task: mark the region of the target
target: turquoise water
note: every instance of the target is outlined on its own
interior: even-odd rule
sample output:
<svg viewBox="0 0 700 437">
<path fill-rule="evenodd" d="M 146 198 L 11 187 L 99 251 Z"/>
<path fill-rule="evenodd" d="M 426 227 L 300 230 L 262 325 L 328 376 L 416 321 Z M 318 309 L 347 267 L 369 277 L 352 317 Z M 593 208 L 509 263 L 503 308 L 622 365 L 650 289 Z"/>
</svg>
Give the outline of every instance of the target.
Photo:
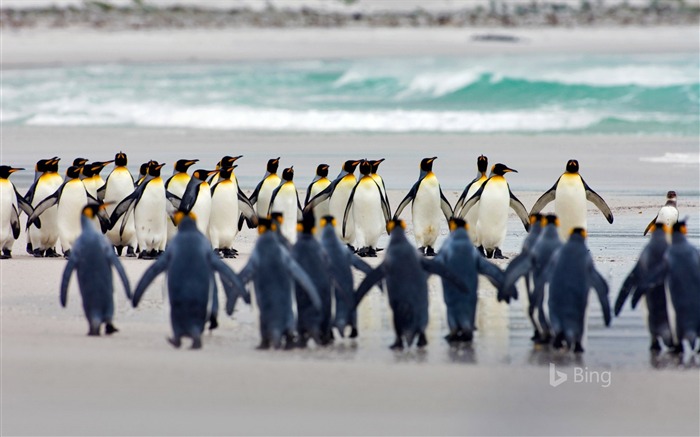
<svg viewBox="0 0 700 437">
<path fill-rule="evenodd" d="M 696 136 L 700 129 L 700 87 L 698 54 L 679 55 L 593 56 L 533 56 L 441 58 L 206 64 L 130 65 L 98 65 L 3 71 L 1 120 L 2 125 L 168 127 L 260 131 L 379 132 L 540 133 L 671 135 Z"/>
</svg>

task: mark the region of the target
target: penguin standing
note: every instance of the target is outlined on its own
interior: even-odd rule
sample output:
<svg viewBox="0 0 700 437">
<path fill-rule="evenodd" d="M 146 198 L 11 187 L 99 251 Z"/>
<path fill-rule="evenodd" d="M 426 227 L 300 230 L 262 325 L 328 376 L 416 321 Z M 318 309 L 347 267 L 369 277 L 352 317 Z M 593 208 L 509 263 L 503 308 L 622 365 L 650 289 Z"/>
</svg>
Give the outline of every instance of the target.
<svg viewBox="0 0 700 437">
<path fill-rule="evenodd" d="M 198 159 L 179 159 L 174 165 L 174 170 L 172 176 L 166 180 L 165 187 L 168 192 L 180 198 L 184 195 L 187 186 L 191 178 L 187 172 L 190 167 L 199 161 Z M 167 223 L 167 240 L 170 241 L 176 233 L 177 229 L 170 219 Z"/>
<path fill-rule="evenodd" d="M 308 204 L 310 200 L 328 187 L 331 183 L 330 179 L 327 178 L 329 167 L 327 164 L 318 164 L 316 171 L 316 175 L 306 190 L 306 197 L 304 203 L 304 208 Z M 329 214 L 329 200 L 322 201 L 313 210 L 313 214 L 315 218 L 315 225 L 317 228 L 320 224 L 320 219 Z"/>
<path fill-rule="evenodd" d="M 378 160 L 369 160 L 371 167 L 371 175 L 380 188 L 380 190 L 389 210 L 391 210 L 389 199 L 387 194 L 385 185 L 382 177 L 378 173 L 379 165 L 386 159 L 382 158 Z"/>
<path fill-rule="evenodd" d="M 293 288 L 295 284 L 306 292 L 312 304 L 316 310 L 320 311 L 322 306 L 321 300 L 312 280 L 303 269 L 292 257 L 275 233 L 276 225 L 269 220 L 260 218 L 258 225 L 259 236 L 247 264 L 239 274 L 241 281 L 245 284 L 252 281 L 254 285 L 256 302 L 259 308 L 261 341 L 258 349 L 267 349 L 271 346 L 278 350 L 282 345 L 282 338 L 285 338 L 285 347 L 289 348 L 293 347 L 295 342 L 294 337 L 295 323 L 292 302 Z"/>
<path fill-rule="evenodd" d="M 668 319 L 667 305 L 671 303 L 666 301 L 665 286 L 661 283 L 647 289 L 640 287 L 654 269 L 661 265 L 668 246 L 666 235 L 666 225 L 662 222 L 652 225 L 652 237 L 641 253 L 637 262 L 633 269 L 625 279 L 617 297 L 614 308 L 615 316 L 619 315 L 628 296 L 632 293 L 632 307 L 634 308 L 641 297 L 645 296 L 647 311 L 647 319 L 651 340 L 650 351 L 661 351 L 660 338 L 667 347 L 674 346 Z"/>
<path fill-rule="evenodd" d="M 331 216 L 339 218 L 344 217 L 345 212 L 351 193 L 357 182 L 354 172 L 360 162 L 359 160 L 347 160 L 343 165 L 341 171 L 328 187 L 309 200 L 304 209 L 306 211 L 312 210 L 324 201 L 329 199 L 329 212 Z M 344 234 L 342 228 L 344 223 L 336 221 L 336 226 L 335 230 L 338 237 L 354 252 L 355 248 L 352 245 L 355 239 L 354 230 L 354 221 L 351 215 L 346 223 L 347 232 Z"/>
<path fill-rule="evenodd" d="M 207 170 L 199 169 L 194 171 L 188 183 L 178 208 L 186 213 L 192 212 L 196 218 L 197 228 L 206 236 L 208 230 L 211 212 L 212 201 L 211 188 L 206 181 L 210 176 L 219 172 L 216 170 Z"/>
<path fill-rule="evenodd" d="M 98 195 L 101 195 L 106 205 L 105 211 L 108 215 L 112 214 L 118 203 L 134 192 L 134 179 L 127 167 L 128 160 L 126 154 L 120 152 L 115 155 L 114 162 L 115 166 L 108 176 L 104 185 L 98 191 Z M 113 228 L 107 231 L 106 235 L 114 247 L 119 257 L 122 253 L 125 246 L 127 249 L 126 257 L 136 257 L 135 251 L 137 242 L 133 214 L 127 217 L 121 216 Z"/>
<path fill-rule="evenodd" d="M 56 250 L 56 246 L 59 237 L 57 219 L 58 215 L 57 206 L 53 206 L 45 211 L 42 215 L 40 229 L 34 225 L 27 228 L 28 239 L 28 252 L 36 257 L 60 257 Z M 61 158 L 55 157 L 47 160 L 40 160 L 37 164 L 36 169 L 38 173 L 34 183 L 30 188 L 25 196 L 26 200 L 35 207 L 42 201 L 54 193 L 63 184 L 63 178 L 58 172 L 58 164 Z"/>
<path fill-rule="evenodd" d="M 443 214 L 445 221 L 452 217 L 452 208 L 442 192 L 439 182 L 432 170 L 433 162 L 437 157 L 423 159 L 420 164 L 420 175 L 418 180 L 399 205 L 393 216 L 394 220 L 398 218 L 405 207 L 412 201 L 412 213 L 414 236 L 421 252 L 427 256 L 435 256 L 434 245 L 439 235 Z"/>
<path fill-rule="evenodd" d="M 161 273 L 166 272 L 168 292 L 170 304 L 170 316 L 173 335 L 168 341 L 176 348 L 180 348 L 182 336 L 192 338 L 192 349 L 199 349 L 202 345 L 201 337 L 207 321 L 211 321 L 210 329 L 215 327 L 215 313 L 218 303 L 215 272 L 219 274 L 227 297 L 226 311 L 231 316 L 237 298 L 240 297 L 249 304 L 250 298 L 243 284 L 236 274 L 221 260 L 214 254 L 206 237 L 198 230 L 193 216 L 178 210 L 174 218 L 179 227 L 177 233 L 162 256 L 148 268 L 139 282 L 134 293 L 132 304 L 137 307 L 143 294 L 154 279 Z"/>
<path fill-rule="evenodd" d="M 148 169 L 149 165 L 154 161 L 147 161 L 149 162 L 142 163 L 139 168 L 139 173 L 138 177 L 135 182 L 135 187 L 139 185 L 147 178 L 148 174 Z"/>
<path fill-rule="evenodd" d="M 258 184 L 249 198 L 252 205 L 256 205 L 256 212 L 259 218 L 267 218 L 270 211 L 270 205 L 273 192 L 280 184 L 282 180 L 277 174 L 277 170 L 279 166 L 279 162 L 280 158 L 267 160 L 266 172 L 263 178 Z"/>
<path fill-rule="evenodd" d="M 479 202 L 475 203 L 468 213 L 464 213 L 464 205 L 466 201 L 470 199 L 487 179 L 488 159 L 485 155 L 480 155 L 477 159 L 477 176 L 467 185 L 457 201 L 454 210 L 454 215 L 465 220 L 469 224 L 468 231 L 470 238 L 475 246 L 480 247 L 481 245 L 477 232 L 477 222 L 478 218 Z"/>
<path fill-rule="evenodd" d="M 361 176 L 350 194 L 343 217 L 343 236 L 349 232 L 348 223 L 351 214 L 353 219 L 355 240 L 358 247 L 357 254 L 362 257 L 376 257 L 376 247 L 380 236 L 386 229 L 386 225 L 390 218 L 390 211 L 380 187 L 376 180 L 371 176 L 372 167 L 369 161 L 363 160 L 360 165 Z"/>
<path fill-rule="evenodd" d="M 216 170 L 228 169 L 233 168 L 235 162 L 239 159 L 243 157 L 243 155 L 234 156 L 230 156 L 226 155 L 218 162 L 216 166 Z M 219 181 L 220 176 L 221 175 L 217 172 L 212 175 L 208 181 L 209 185 L 212 187 Z"/>
<path fill-rule="evenodd" d="M 16 171 L 25 170 L 22 168 L 14 168 L 3 164 L 0 168 L 0 248 L 2 252 L 0 255 L 0 259 L 6 259 L 11 258 L 11 253 L 15 240 L 19 237 L 20 233 L 19 213 L 18 208 L 29 216 L 33 214 L 33 209 L 30 203 L 25 200 L 17 191 L 14 185 L 9 179 L 10 175 Z"/>
<path fill-rule="evenodd" d="M 73 164 L 71 164 L 79 169 L 79 179 L 82 180 L 86 177 L 83 172 L 85 164 L 88 162 L 88 159 L 79 157 L 73 160 Z"/>
<path fill-rule="evenodd" d="M 99 200 L 102 200 L 100 189 L 105 185 L 105 180 L 99 175 L 105 166 L 115 161 L 111 160 L 109 161 L 99 162 L 99 161 L 86 164 L 83 170 L 84 177 L 83 182 L 89 194 L 93 197 Z"/>
<path fill-rule="evenodd" d="M 283 215 L 283 222 L 280 231 L 285 238 L 292 244 L 295 244 L 297 235 L 296 230 L 296 222 L 302 220 L 302 210 L 299 199 L 298 193 L 293 181 L 294 173 L 293 167 L 284 169 L 282 179 L 279 186 L 274 190 L 270 199 L 270 206 L 268 215 L 272 212 L 281 212 Z"/>
<path fill-rule="evenodd" d="M 485 260 L 478 252 L 468 237 L 468 225 L 464 220 L 457 218 L 452 218 L 449 222 L 451 233 L 442 247 L 440 253 L 435 257 L 435 262 L 442 264 L 456 276 L 460 278 L 468 288 L 469 292 L 465 292 L 448 280 L 442 279 L 444 301 L 447 308 L 447 319 L 450 332 L 445 338 L 449 343 L 471 342 L 473 338 L 473 332 L 476 328 L 475 323 L 478 298 L 478 275 L 482 273 L 498 289 L 502 284 L 504 277 L 503 272 L 496 266 Z"/>
<path fill-rule="evenodd" d="M 241 190 L 233 173 L 235 166 L 230 167 L 222 167 L 219 171 L 218 182 L 211 187 L 211 213 L 209 223 L 208 234 L 214 250 L 221 256 L 228 258 L 234 258 L 238 252 L 233 248 L 234 240 L 240 230 L 236 223 L 238 217 L 242 215 L 250 221 L 253 225 L 257 225 L 257 216 L 251 203 Z"/>
<path fill-rule="evenodd" d="M 508 265 L 505 271 L 505 275 L 508 276 L 508 272 L 519 269 L 520 264 L 530 262 L 531 254 L 531 250 L 540 236 L 542 229 L 542 215 L 538 213 L 539 214 L 534 214 L 529 217 L 530 223 L 530 230 L 527 236 L 523 242 L 521 251 Z M 526 290 L 529 297 L 532 295 L 532 272 L 530 264 L 527 265 L 528 272 L 524 274 Z M 514 296 L 507 296 L 506 301 L 510 297 L 516 297 Z M 517 290 L 515 294 L 517 295 Z"/>
<path fill-rule="evenodd" d="M 556 349 L 560 349 L 565 341 L 569 351 L 572 347 L 576 353 L 584 352 L 582 344 L 586 328 L 586 313 L 590 288 L 594 288 L 602 308 L 605 326 L 609 326 L 611 319 L 610 305 L 608 299 L 608 286 L 605 280 L 595 268 L 593 260 L 585 243 L 586 231 L 581 228 L 574 228 L 568 240 L 552 258 L 544 273 L 544 282 L 549 284 L 548 297 L 549 318 L 554 339 L 552 345 Z"/>
<path fill-rule="evenodd" d="M 671 229 L 678 220 L 679 214 L 677 207 L 677 196 L 675 191 L 668 191 L 667 193 L 665 205 L 660 209 L 656 216 L 645 229 L 644 234 L 646 236 L 648 232 L 658 224 L 661 223 Z"/>
<path fill-rule="evenodd" d="M 609 207 L 601 197 L 587 185 L 579 173 L 579 164 L 577 160 L 572 159 L 567 162 L 566 170 L 552 187 L 539 198 L 532 207 L 530 214 L 538 213 L 551 201 L 555 200 L 555 212 L 560 222 L 559 228 L 560 238 L 565 241 L 573 228 L 587 229 L 587 212 L 586 201 L 592 202 L 605 216 L 609 223 L 613 223 L 613 215 Z"/>
<path fill-rule="evenodd" d="M 356 291 L 355 300 L 357 305 L 374 284 L 385 278 L 388 293 L 389 303 L 392 310 L 396 339 L 390 348 L 395 349 L 403 349 L 405 343 L 410 347 L 417 338 L 417 347 L 423 347 L 428 344 L 425 332 L 428 322 L 428 286 L 427 281 L 429 273 L 435 273 L 451 281 L 464 292 L 468 294 L 469 290 L 466 284 L 443 265 L 419 256 L 405 235 L 405 225 L 403 221 L 394 219 L 389 222 L 387 226 L 390 232 L 390 239 L 383 262 L 366 276 Z"/>
<path fill-rule="evenodd" d="M 506 236 L 509 208 L 513 209 L 521 220 L 526 230 L 530 227 L 528 214 L 523 204 L 514 196 L 504 176 L 507 172 L 518 172 L 501 163 L 498 163 L 492 167 L 491 175 L 472 196 L 468 199 L 463 208 L 463 214 L 467 214 L 479 201 L 479 207 L 476 226 L 478 238 L 481 245 L 479 250 L 485 250 L 487 258 L 507 259 L 502 253 L 501 248 Z"/>
<path fill-rule="evenodd" d="M 102 206 L 92 204 L 84 207 L 81 213 L 81 225 L 82 231 L 72 247 L 72 252 L 64 270 L 62 277 L 60 296 L 61 306 L 66 307 L 68 287 L 72 272 L 76 270 L 85 315 L 88 321 L 89 329 L 88 336 L 99 336 L 101 325 L 105 324 L 105 332 L 109 335 L 118 331 L 113 324 L 114 305 L 113 296 L 112 266 L 116 269 L 123 284 L 127 298 L 131 300 L 131 291 L 127 275 L 115 254 L 111 245 L 95 227 L 93 219 L 98 216 L 99 211 Z"/>
</svg>

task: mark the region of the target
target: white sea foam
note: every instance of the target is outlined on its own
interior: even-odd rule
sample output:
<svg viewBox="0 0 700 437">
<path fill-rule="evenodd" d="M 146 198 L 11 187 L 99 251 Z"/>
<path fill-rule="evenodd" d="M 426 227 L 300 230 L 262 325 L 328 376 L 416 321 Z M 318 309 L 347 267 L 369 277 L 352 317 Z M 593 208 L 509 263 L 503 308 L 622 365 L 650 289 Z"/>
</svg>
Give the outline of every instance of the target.
<svg viewBox="0 0 700 437">
<path fill-rule="evenodd" d="M 700 165 L 700 153 L 666 153 L 662 156 L 646 157 L 640 157 L 639 160 L 644 162 L 661 163 L 671 164 L 692 165 Z"/>
</svg>

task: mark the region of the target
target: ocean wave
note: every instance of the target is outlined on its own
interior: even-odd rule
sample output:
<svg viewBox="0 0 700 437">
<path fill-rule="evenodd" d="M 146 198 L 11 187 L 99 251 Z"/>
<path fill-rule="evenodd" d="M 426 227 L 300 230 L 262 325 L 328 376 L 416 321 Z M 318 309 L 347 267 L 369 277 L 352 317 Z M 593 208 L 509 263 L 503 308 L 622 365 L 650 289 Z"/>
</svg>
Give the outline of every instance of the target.
<svg viewBox="0 0 700 437">
<path fill-rule="evenodd" d="M 644 162 L 659 163 L 671 164 L 692 165 L 700 165 L 700 154 L 696 153 L 666 153 L 662 156 L 644 157 L 640 157 L 639 160 Z"/>
</svg>

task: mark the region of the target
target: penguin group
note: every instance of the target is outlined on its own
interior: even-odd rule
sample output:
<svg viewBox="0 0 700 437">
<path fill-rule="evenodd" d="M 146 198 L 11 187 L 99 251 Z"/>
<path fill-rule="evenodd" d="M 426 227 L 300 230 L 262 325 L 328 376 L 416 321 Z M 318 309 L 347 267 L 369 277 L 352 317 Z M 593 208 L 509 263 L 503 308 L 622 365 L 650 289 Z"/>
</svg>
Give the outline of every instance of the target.
<svg viewBox="0 0 700 437">
<path fill-rule="evenodd" d="M 451 344 L 471 343 L 476 326 L 478 276 L 483 275 L 496 289 L 499 302 L 518 298 L 517 281 L 524 278 L 534 342 L 583 353 L 589 289 L 596 291 L 606 326 L 612 321 L 606 281 L 596 268 L 586 245 L 587 201 L 593 203 L 611 224 L 614 216 L 605 201 L 580 177 L 578 160 L 570 159 L 556 183 L 536 201 L 529 214 L 504 177 L 517 171 L 500 162 L 492 166 L 487 177 L 488 157 L 477 157 L 477 176 L 466 185 L 453 210 L 433 169 L 436 156 L 420 160 L 418 180 L 392 213 L 386 188 L 377 168 L 385 159 L 353 159 L 344 161 L 337 178 L 329 180 L 329 164 L 319 164 L 302 205 L 292 165 L 279 172 L 280 157 L 269 159 L 262 179 L 249 197 L 243 192 L 234 173 L 240 156 L 224 156 L 213 169 L 199 168 L 187 174 L 198 159 L 180 159 L 173 164 L 173 175 L 165 181 L 161 174 L 165 164 L 152 160 L 141 165 L 137 179 L 129 173 L 126 153 L 118 152 L 113 160 L 92 162 L 77 157 L 62 178 L 58 172 L 58 156 L 37 161 L 33 185 L 23 197 L 8 179 L 18 168 L 0 165 L 0 240 L 3 258 L 8 258 L 20 231 L 19 212 L 27 214 L 27 252 L 36 257 L 58 257 L 58 243 L 68 261 L 61 284 L 61 303 L 65 305 L 71 271 L 76 270 L 90 335 L 97 335 L 103 323 L 107 334 L 114 333 L 111 270 L 114 266 L 134 307 L 157 275 L 166 272 L 173 334 L 169 342 L 178 348 L 183 337 L 192 338 L 192 348 L 201 348 L 204 327 L 217 328 L 218 282 L 226 293 L 226 313 L 232 315 L 237 299 L 252 302 L 246 284 L 252 283 L 260 318 L 260 349 L 303 347 L 311 340 L 321 347 L 332 343 L 337 336 L 358 337 L 357 311 L 361 300 L 374 285 L 387 292 L 396 336 L 392 349 L 427 345 L 428 303 L 428 275 L 441 276 L 449 331 L 444 338 Z M 660 349 L 660 342 L 675 350 L 683 350 L 683 341 L 695 350 L 700 334 L 700 286 L 697 250 L 685 238 L 685 222 L 678 222 L 675 192 L 669 191 L 666 204 L 644 232 L 652 231 L 652 239 L 620 292 L 614 311 L 618 315 L 629 293 L 634 305 L 646 295 L 653 349 Z M 504 259 L 503 248 L 511 208 L 528 232 L 521 253 L 503 270 L 488 258 Z M 220 259 L 237 257 L 234 241 L 244 224 L 259 231 L 257 241 L 246 266 L 237 274 Z M 145 272 L 133 294 L 119 260 L 125 248 L 126 256 L 157 260 Z M 409 240 L 401 214 L 410 205 L 415 246 Z M 439 250 L 435 246 L 444 224 L 451 230 Z M 377 256 L 385 249 L 382 261 L 372 267 L 360 258 Z M 352 268 L 366 275 L 355 289 Z M 390 235 L 386 249 L 377 247 L 383 233 Z M 110 163 L 115 167 L 104 180 L 100 174 Z M 553 200 L 555 214 L 540 213 Z M 673 228 L 672 237 L 663 232 Z"/>
</svg>

